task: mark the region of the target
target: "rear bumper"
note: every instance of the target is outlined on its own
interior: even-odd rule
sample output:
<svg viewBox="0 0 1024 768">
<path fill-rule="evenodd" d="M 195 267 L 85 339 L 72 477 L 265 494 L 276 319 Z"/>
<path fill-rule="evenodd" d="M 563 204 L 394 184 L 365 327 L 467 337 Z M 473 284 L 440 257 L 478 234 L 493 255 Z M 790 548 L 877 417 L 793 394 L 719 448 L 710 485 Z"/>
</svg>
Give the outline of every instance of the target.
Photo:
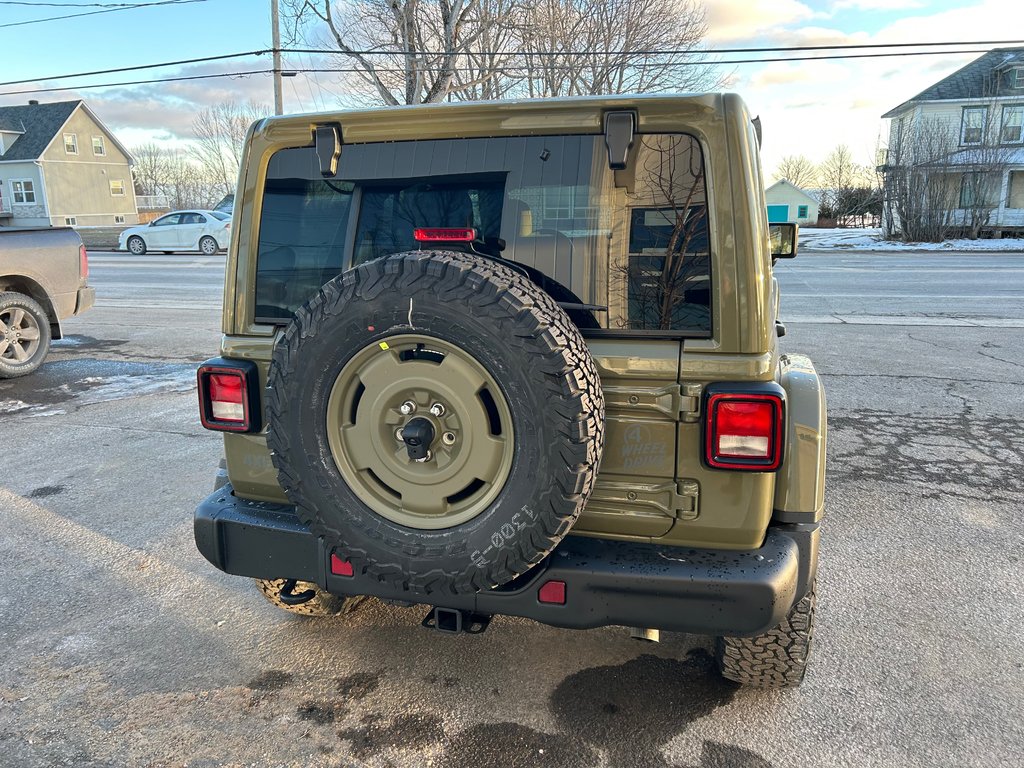
<svg viewBox="0 0 1024 768">
<path fill-rule="evenodd" d="M 494 615 L 522 616 L 553 626 L 582 629 L 616 625 L 715 635 L 756 635 L 778 625 L 805 592 L 817 569 L 818 524 L 771 526 L 762 547 L 754 552 L 683 548 L 569 536 L 539 565 L 507 586 L 470 595 L 431 595 L 395 590 L 357 573 L 351 577 L 332 576 L 329 567 L 331 548 L 308 531 L 289 506 L 247 501 L 233 496 L 230 485 L 225 485 L 200 504 L 195 515 L 195 539 L 200 552 L 216 567 L 228 573 L 255 578 L 290 578 L 313 582 L 337 595 L 366 595 Z M 557 579 L 566 583 L 566 605 L 542 604 L 536 597 L 541 584 Z"/>
<path fill-rule="evenodd" d="M 78 289 L 74 314 L 77 315 L 85 311 L 93 306 L 95 302 L 95 288 L 90 286 L 86 286 Z"/>
</svg>

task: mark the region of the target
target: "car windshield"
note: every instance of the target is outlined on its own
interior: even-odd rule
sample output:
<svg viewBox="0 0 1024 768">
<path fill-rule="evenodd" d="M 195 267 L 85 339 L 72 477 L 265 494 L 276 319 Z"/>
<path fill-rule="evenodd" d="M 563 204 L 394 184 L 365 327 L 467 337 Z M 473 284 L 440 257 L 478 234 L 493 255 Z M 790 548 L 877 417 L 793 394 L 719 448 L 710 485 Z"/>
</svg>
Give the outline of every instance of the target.
<svg viewBox="0 0 1024 768">
<path fill-rule="evenodd" d="M 603 134 L 440 140 L 344 145 L 336 178 L 323 179 L 313 147 L 279 150 L 271 159 L 264 188 L 257 268 L 257 320 L 284 322 L 328 280 L 352 266 L 393 253 L 421 248 L 414 231 L 425 228 L 471 230 L 472 243 L 435 244 L 466 249 L 509 262 L 546 288 L 581 327 L 601 331 L 658 331 L 707 336 L 711 331 L 709 239 L 703 159 L 698 141 L 685 134 L 645 134 L 637 136 L 625 170 L 611 171 Z"/>
</svg>

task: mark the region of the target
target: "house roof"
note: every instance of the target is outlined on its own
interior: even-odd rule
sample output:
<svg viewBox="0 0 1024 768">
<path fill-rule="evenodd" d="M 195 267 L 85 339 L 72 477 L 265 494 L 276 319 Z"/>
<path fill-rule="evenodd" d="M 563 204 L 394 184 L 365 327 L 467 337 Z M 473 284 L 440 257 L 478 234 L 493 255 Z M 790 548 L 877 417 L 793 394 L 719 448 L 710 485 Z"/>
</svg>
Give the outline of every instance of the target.
<svg viewBox="0 0 1024 768">
<path fill-rule="evenodd" d="M 881 118 L 891 118 L 908 105 L 917 102 L 943 100 L 961 100 L 991 97 L 999 94 L 993 94 L 991 88 L 993 72 L 1000 71 L 1018 65 L 1024 67 L 1024 47 L 1016 48 L 997 48 L 989 51 L 950 75 L 927 88 L 912 98 L 883 114 Z"/>
<path fill-rule="evenodd" d="M 785 179 L 781 179 L 765 189 L 765 194 L 780 186 L 786 186 L 795 191 L 803 195 L 813 203 L 818 204 L 819 200 L 807 191 L 800 188 Z"/>
<path fill-rule="evenodd" d="M 0 125 L 18 126 L 23 132 L 0 157 L 2 161 L 36 160 L 41 156 L 54 137 L 77 107 L 81 104 L 81 100 L 72 101 L 8 106 L 0 107 Z"/>
</svg>

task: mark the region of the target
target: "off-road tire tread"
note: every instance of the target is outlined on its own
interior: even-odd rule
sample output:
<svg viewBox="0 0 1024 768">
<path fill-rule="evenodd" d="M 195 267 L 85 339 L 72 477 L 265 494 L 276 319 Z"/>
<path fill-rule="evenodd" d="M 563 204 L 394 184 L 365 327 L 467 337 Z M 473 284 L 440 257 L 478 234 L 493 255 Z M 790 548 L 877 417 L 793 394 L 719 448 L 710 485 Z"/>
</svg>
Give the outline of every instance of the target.
<svg viewBox="0 0 1024 768">
<path fill-rule="evenodd" d="M 753 637 L 720 637 L 716 639 L 715 657 L 720 671 L 725 678 L 747 686 L 763 688 L 781 688 L 799 686 L 805 675 L 812 643 L 816 602 L 815 587 L 813 583 L 806 594 L 792 609 L 785 620 L 767 633 Z"/>
<path fill-rule="evenodd" d="M 321 590 L 314 583 L 298 581 L 294 590 L 297 594 L 311 588 L 317 594 L 310 601 L 297 605 L 285 604 L 280 598 L 280 591 L 286 581 L 285 579 L 255 579 L 258 588 L 263 596 L 273 605 L 292 614 L 310 617 L 326 617 L 344 615 L 352 612 L 365 598 L 358 596 L 347 597 L 335 595 Z"/>
<path fill-rule="evenodd" d="M 580 514 L 595 485 L 604 442 L 604 400 L 597 368 L 577 327 L 550 296 L 518 272 L 490 258 L 450 251 L 418 251 L 396 254 L 358 266 L 324 285 L 320 292 L 298 311 L 275 348 L 268 381 L 268 443 L 280 484 L 296 508 L 298 515 L 314 534 L 341 545 L 356 571 L 392 588 L 435 594 L 467 594 L 504 584 L 538 564 L 561 541 Z M 564 463 L 549 481 L 551 488 L 528 534 L 513 538 L 497 552 L 488 569 L 472 568 L 462 572 L 439 570 L 410 574 L 400 563 L 372 560 L 366 550 L 350 544 L 344 528 L 361 523 L 357 515 L 347 515 L 346 526 L 329 526 L 312 503 L 293 464 L 293 451 L 285 431 L 274 428 L 290 417 L 294 404 L 285 395 L 288 378 L 295 373 L 294 360 L 302 340 L 316 334 L 328 316 L 338 312 L 356 297 L 370 300 L 388 290 L 404 296 L 430 290 L 443 302 L 465 304 L 499 324 L 508 345 L 527 349 L 543 381 L 552 410 L 566 419 L 558 452 Z M 547 350 L 538 356 L 538 346 Z"/>
</svg>

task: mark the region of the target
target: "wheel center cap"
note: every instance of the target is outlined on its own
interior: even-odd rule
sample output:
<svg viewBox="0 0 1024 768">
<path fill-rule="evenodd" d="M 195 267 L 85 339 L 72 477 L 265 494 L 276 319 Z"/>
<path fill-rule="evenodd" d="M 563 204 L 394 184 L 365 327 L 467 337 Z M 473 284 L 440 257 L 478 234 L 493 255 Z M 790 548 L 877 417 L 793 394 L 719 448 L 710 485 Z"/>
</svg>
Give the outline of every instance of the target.
<svg viewBox="0 0 1024 768">
<path fill-rule="evenodd" d="M 402 430 L 401 435 L 410 459 L 416 462 L 425 458 L 435 437 L 434 427 L 428 419 L 422 417 L 418 417 L 411 420 Z"/>
</svg>

